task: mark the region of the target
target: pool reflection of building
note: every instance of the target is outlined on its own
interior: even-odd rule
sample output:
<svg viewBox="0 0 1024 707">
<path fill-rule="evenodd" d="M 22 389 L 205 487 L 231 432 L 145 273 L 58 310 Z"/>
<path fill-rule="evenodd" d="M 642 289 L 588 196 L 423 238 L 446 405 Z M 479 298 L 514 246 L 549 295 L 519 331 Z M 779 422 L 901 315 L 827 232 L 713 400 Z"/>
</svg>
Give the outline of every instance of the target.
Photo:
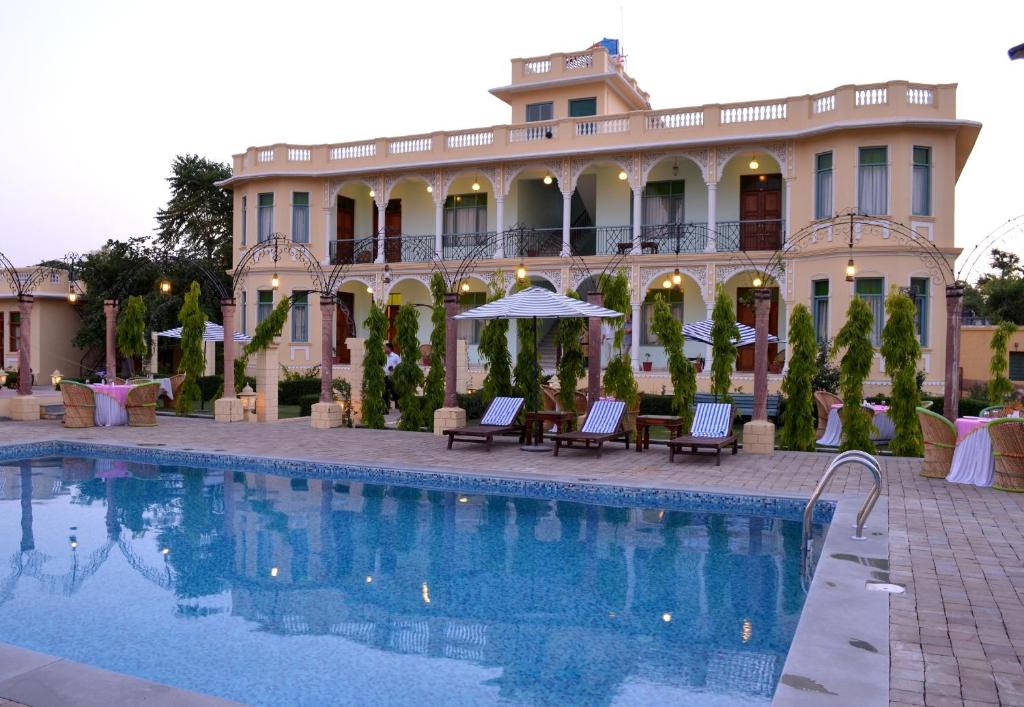
<svg viewBox="0 0 1024 707">
<path fill-rule="evenodd" d="M 73 502 L 105 502 L 108 539 L 92 555 L 90 574 L 110 556 L 121 556 L 140 574 L 178 598 L 178 611 L 201 617 L 200 599 L 229 593 L 232 614 L 258 624 L 261 630 L 286 635 L 333 635 L 385 651 L 455 659 L 501 669 L 500 694 L 509 699 L 606 703 L 628 681 L 648 681 L 689 690 L 716 689 L 770 697 L 803 604 L 798 563 L 781 561 L 799 551 L 800 524 L 773 519 L 601 507 L 532 499 L 491 497 L 365 484 L 135 465 L 105 466 L 68 458 L 64 464 L 0 466 L 1 499 L 22 499 L 22 555 L 32 542 L 32 500 L 70 492 Z M 88 578 L 76 575 L 74 583 L 48 590 L 72 592 Z M 145 559 L 165 550 L 160 567 Z"/>
</svg>

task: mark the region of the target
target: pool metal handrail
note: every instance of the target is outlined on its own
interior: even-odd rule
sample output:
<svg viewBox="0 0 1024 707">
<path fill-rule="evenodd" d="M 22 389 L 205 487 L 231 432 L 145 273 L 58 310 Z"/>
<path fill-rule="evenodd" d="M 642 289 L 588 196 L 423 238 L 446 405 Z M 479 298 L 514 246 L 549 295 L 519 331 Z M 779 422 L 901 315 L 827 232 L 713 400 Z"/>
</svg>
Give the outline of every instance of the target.
<svg viewBox="0 0 1024 707">
<path fill-rule="evenodd" d="M 813 511 L 816 504 L 835 471 L 845 464 L 857 464 L 866 468 L 871 472 L 873 485 L 856 517 L 855 535 L 851 539 L 861 541 L 866 540 L 862 530 L 881 493 L 881 476 L 879 462 L 875 457 L 860 450 L 848 450 L 837 455 L 826 469 L 811 495 L 804 509 L 801 549 L 802 576 L 807 578 L 812 544 L 811 532 Z"/>
</svg>

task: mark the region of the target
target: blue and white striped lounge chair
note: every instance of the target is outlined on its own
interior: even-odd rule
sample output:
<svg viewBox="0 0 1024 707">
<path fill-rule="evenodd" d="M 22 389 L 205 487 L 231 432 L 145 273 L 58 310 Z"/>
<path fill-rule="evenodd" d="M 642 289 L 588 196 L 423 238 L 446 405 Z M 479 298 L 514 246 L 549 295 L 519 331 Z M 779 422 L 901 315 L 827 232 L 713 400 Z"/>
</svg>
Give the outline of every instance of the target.
<svg viewBox="0 0 1024 707">
<path fill-rule="evenodd" d="M 603 442 L 625 439 L 625 447 L 629 449 L 629 442 L 630 432 L 622 428 L 622 421 L 625 411 L 625 403 L 621 401 L 606 400 L 596 402 L 588 414 L 583 427 L 580 431 L 557 434 L 552 437 L 555 443 L 553 454 L 557 456 L 561 446 L 572 447 L 574 443 L 580 442 L 584 443 L 584 448 L 589 448 L 591 443 L 595 443 L 597 448 L 597 456 L 600 457 Z"/>
<path fill-rule="evenodd" d="M 689 435 L 684 435 L 671 439 L 668 443 L 670 454 L 670 462 L 674 461 L 675 454 L 684 452 L 687 447 L 695 455 L 698 449 L 713 449 L 716 453 L 716 465 L 720 466 L 721 462 L 720 458 L 722 449 L 731 446 L 734 456 L 738 450 L 738 439 L 732 432 L 732 425 L 736 412 L 730 403 L 699 403 L 696 407 Z"/>
<path fill-rule="evenodd" d="M 523 427 L 519 420 L 519 416 L 525 400 L 520 397 L 496 397 L 489 405 L 478 425 L 443 430 L 443 434 L 448 435 L 448 449 L 451 449 L 454 441 L 478 443 L 483 443 L 487 445 L 487 451 L 490 451 L 493 437 L 501 434 L 518 433 L 521 440 L 523 433 Z"/>
</svg>

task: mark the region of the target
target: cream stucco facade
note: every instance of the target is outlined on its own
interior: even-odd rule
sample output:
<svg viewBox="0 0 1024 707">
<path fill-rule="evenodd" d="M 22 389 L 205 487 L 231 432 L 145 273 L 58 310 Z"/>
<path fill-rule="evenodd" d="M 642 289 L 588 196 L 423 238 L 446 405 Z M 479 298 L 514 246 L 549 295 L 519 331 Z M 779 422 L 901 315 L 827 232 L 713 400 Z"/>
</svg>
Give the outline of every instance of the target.
<svg viewBox="0 0 1024 707">
<path fill-rule="evenodd" d="M 78 375 L 82 353 L 72 343 L 80 324 L 80 317 L 73 304 L 68 301 L 69 283 L 65 271 L 46 271 L 32 293 L 33 297 L 30 327 L 30 364 L 38 385 L 45 385 L 54 370 L 59 370 L 67 375 Z M 0 295 L 0 323 L 3 334 L 0 344 L 0 360 L 4 369 L 14 371 L 19 369 L 19 350 L 21 339 L 21 319 L 17 297 L 9 291 L 2 291 Z M 25 276 L 29 277 L 29 270 L 24 270 Z"/>
<path fill-rule="evenodd" d="M 348 272 L 339 292 L 339 319 L 351 307 L 352 327 L 333 332 L 338 375 L 346 375 L 345 337 L 365 337 L 363 324 L 371 296 L 386 304 L 429 303 L 428 283 L 436 259 L 455 263 L 470 252 L 479 257 L 465 281 L 466 307 L 475 302 L 496 269 L 508 278 L 522 262 L 535 283 L 560 291 L 592 287 L 586 275 L 610 266 L 630 274 L 634 311 L 629 344 L 642 390 L 659 393 L 667 383 L 662 351 L 644 332 L 646 304 L 678 268 L 681 282 L 670 294 L 685 322 L 709 318 L 716 287 L 722 285 L 742 310 L 754 277 L 767 271 L 778 300 L 773 326 L 784 340 L 790 310 L 800 302 L 813 308 L 821 336 L 836 335 L 855 290 L 886 293 L 892 286 L 913 287 L 921 307 L 923 362 L 931 392 L 943 386 L 946 267 L 957 255 L 953 225 L 955 186 L 981 127 L 956 115 L 956 85 L 922 85 L 905 81 L 841 86 L 821 93 L 769 100 L 657 110 L 617 58 L 598 48 L 511 61 L 511 82 L 490 92 L 510 105 L 511 124 L 346 143 L 252 147 L 234 156 L 234 175 L 224 183 L 234 194 L 234 263 L 271 232 L 304 242 L 326 270 L 341 262 Z M 251 334 L 261 306 L 313 287 L 304 265 L 282 257 L 276 264 L 264 258 L 251 267 L 238 294 L 237 326 Z M 290 321 L 284 332 L 280 359 L 300 368 L 320 362 L 320 318 L 317 293 L 309 293 L 305 325 Z M 466 328 L 470 384 L 482 380 L 471 329 Z M 733 385 L 753 391 L 752 361 L 747 355 Z M 876 360 L 868 389 L 888 386 L 880 360 Z M 688 356 L 708 357 L 706 345 L 688 341 Z M 855 258 L 857 283 L 845 281 L 848 258 Z M 429 314 L 423 309 L 419 339 L 429 338 Z M 863 214 L 851 229 L 842 214 Z M 281 277 L 278 291 L 269 286 L 273 271 Z M 362 243 L 373 253 L 353 258 Z M 777 388 L 781 375 L 770 375 L 770 388 Z M 541 350 L 552 346 L 544 330 Z"/>
</svg>

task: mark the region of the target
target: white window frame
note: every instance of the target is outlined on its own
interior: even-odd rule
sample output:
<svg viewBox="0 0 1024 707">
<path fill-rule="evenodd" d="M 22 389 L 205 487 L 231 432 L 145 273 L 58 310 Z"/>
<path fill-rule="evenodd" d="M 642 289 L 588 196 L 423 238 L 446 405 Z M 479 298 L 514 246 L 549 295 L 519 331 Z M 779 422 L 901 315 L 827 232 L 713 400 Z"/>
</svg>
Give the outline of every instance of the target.
<svg viewBox="0 0 1024 707">
<path fill-rule="evenodd" d="M 310 192 L 299 192 L 293 191 L 291 201 L 291 238 L 293 242 L 304 244 L 310 244 L 311 218 L 311 204 Z M 296 218 L 298 213 L 298 209 L 305 209 L 305 240 L 296 240 Z M 299 194 L 305 194 L 307 203 L 304 205 L 297 205 L 294 198 Z"/>
<path fill-rule="evenodd" d="M 831 329 L 832 301 L 834 292 L 831 277 L 824 275 L 811 276 L 810 283 L 810 298 L 812 321 L 812 328 L 816 320 L 817 312 L 817 296 L 815 293 L 815 283 L 821 281 L 828 283 L 828 295 L 825 297 L 826 301 L 826 313 L 824 325 L 825 335 L 825 339 L 818 338 L 818 331 L 815 329 L 815 337 L 819 341 L 830 339 Z"/>
<path fill-rule="evenodd" d="M 830 220 L 835 213 L 837 161 L 837 151 L 832 148 L 817 152 L 812 155 L 811 170 L 814 177 L 814 190 L 813 197 L 811 201 L 811 220 L 816 221 Z M 831 196 L 828 216 L 819 218 L 817 212 L 818 173 L 817 158 L 829 152 L 832 156 L 831 177 Z"/>
<path fill-rule="evenodd" d="M 309 343 L 310 338 L 309 325 L 309 298 L 310 292 L 305 290 L 292 290 L 292 302 L 289 315 L 291 330 L 291 339 L 292 343 Z M 304 338 L 296 335 L 296 331 L 299 326 L 301 321 L 301 327 L 305 329 L 305 334 Z M 298 302 L 295 298 L 300 295 L 305 296 L 306 302 Z M 302 317 L 296 316 L 301 313 Z"/>
<path fill-rule="evenodd" d="M 934 191 L 935 151 L 933 145 L 912 144 L 910 152 L 910 212 L 912 217 L 916 218 L 920 217 L 929 218 L 934 216 Z M 922 148 L 927 149 L 929 153 L 928 176 L 928 213 L 922 214 L 915 213 L 914 204 L 914 174 L 916 166 L 914 162 L 913 152 L 917 148 Z"/>
</svg>

